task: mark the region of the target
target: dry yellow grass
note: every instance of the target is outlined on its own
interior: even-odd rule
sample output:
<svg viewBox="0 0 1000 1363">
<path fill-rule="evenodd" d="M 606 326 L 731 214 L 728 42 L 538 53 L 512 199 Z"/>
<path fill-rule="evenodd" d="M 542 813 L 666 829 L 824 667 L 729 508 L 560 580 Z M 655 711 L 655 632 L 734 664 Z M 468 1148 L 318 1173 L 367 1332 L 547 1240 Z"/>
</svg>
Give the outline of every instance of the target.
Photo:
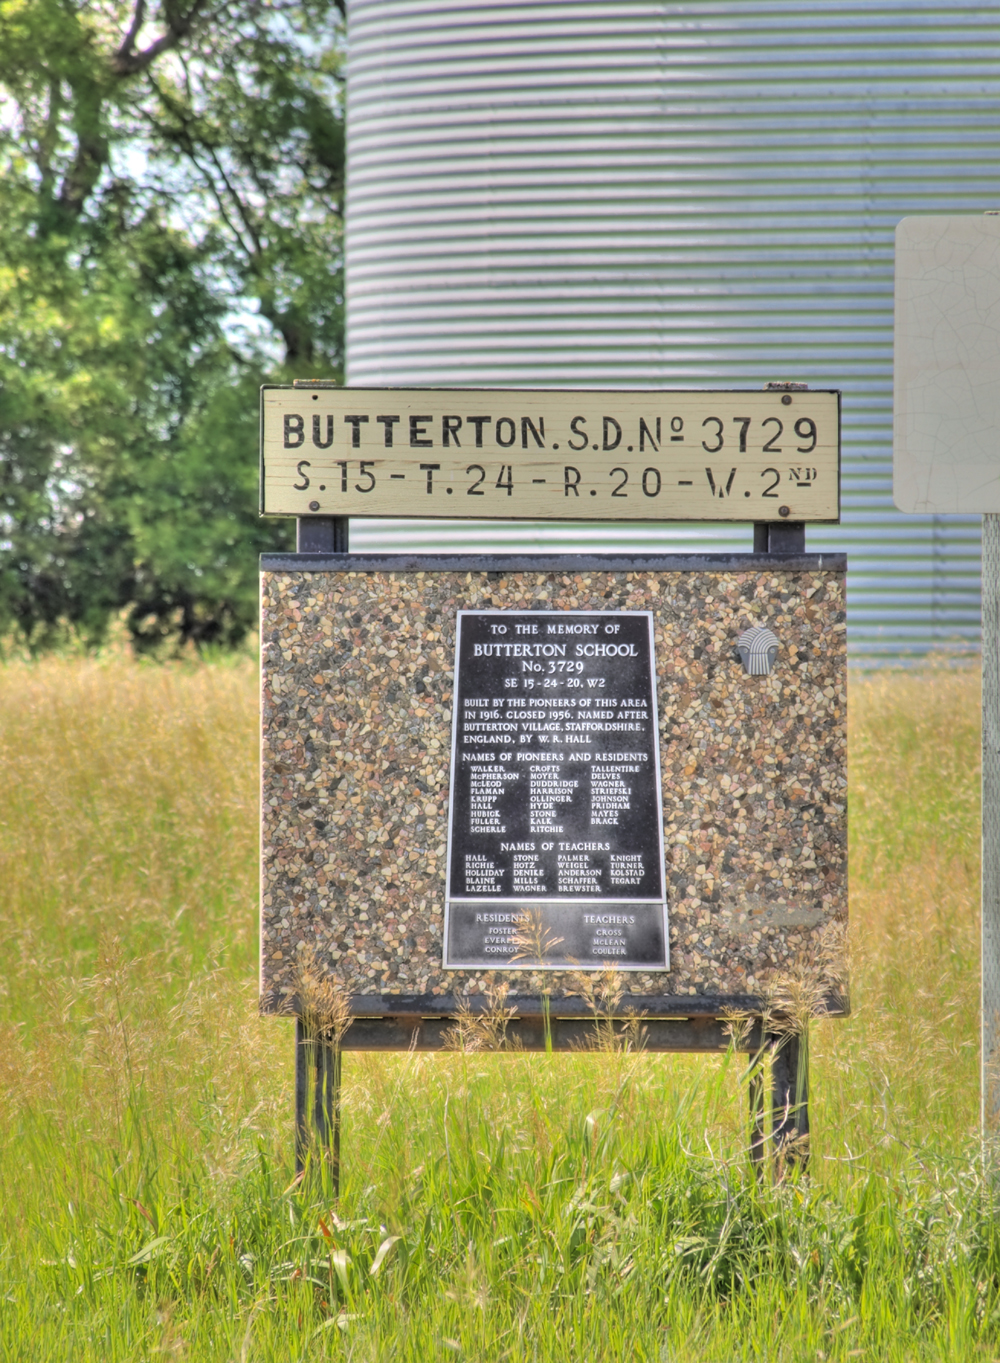
<svg viewBox="0 0 1000 1363">
<path fill-rule="evenodd" d="M 273 1055 L 287 1028 L 257 1021 L 252 1007 L 256 950 L 257 746 L 256 673 L 248 659 L 225 666 L 143 665 L 123 655 L 98 660 L 58 659 L 0 668 L 0 759 L 5 776 L 0 799 L 0 936 L 4 965 L 0 1019 L 17 1040 L 19 1073 L 32 1073 L 34 1047 L 47 1054 L 57 1020 L 76 1036 L 88 1009 L 122 1011 L 136 1028 L 148 1017 L 147 1041 L 153 1053 L 182 1054 L 181 1069 L 229 1076 L 230 1065 L 219 1065 L 214 1037 L 237 1028 L 253 1051 Z M 852 1020 L 820 1024 L 814 1039 L 816 1140 L 824 1151 L 850 1130 L 873 1132 L 876 1110 L 897 1135 L 915 1135 L 939 1106 L 956 1135 L 975 1124 L 977 1058 L 979 711 L 977 674 L 939 670 L 920 675 L 887 674 L 853 680 L 851 691 Z M 158 1047 L 167 1025 L 187 1027 L 204 1018 L 204 1054 L 190 1038 L 179 1048 Z M 272 1075 L 275 1100 L 287 1082 L 287 1056 Z M 667 1061 L 682 1072 L 703 1067 L 702 1061 Z M 85 1055 L 68 1037 L 60 1038 L 79 1064 Z M 105 998 L 108 990 L 128 993 L 128 1006 Z"/>
<path fill-rule="evenodd" d="M 5 774 L 0 871 L 3 879 L 5 921 L 16 928 L 15 940 L 30 957 L 56 944 L 64 962 L 92 948 L 97 937 L 121 934 L 160 948 L 185 942 L 206 951 L 214 934 L 218 947 L 248 956 L 252 949 L 257 787 L 254 678 L 249 662 L 227 667 L 143 666 L 123 657 L 106 661 L 48 660 L 33 665 L 0 667 L 0 756 Z"/>
<path fill-rule="evenodd" d="M 146 666 L 120 654 L 103 660 L 54 659 L 0 669 L 0 948 L 4 965 L 0 1006 L 0 1109 L 9 1124 L 17 1111 L 54 1123 L 67 1142 L 123 1140 L 130 1094 L 139 1082 L 151 1107 L 185 1137 L 209 1091 L 236 1125 L 260 1100 L 261 1057 L 282 1029 L 261 1029 L 253 1008 L 256 941 L 256 673 L 249 659 L 227 666 Z"/>
<path fill-rule="evenodd" d="M 893 1140 L 965 1142 L 978 1122 L 978 1063 L 980 848 L 980 681 L 978 671 L 936 669 L 920 674 L 881 674 L 853 682 L 850 701 L 850 826 L 853 1020 L 844 1028 L 828 1023 L 820 1031 L 818 1123 L 849 1138 L 853 1129 L 877 1131 L 876 1113 Z M 821 1109 L 837 1093 L 837 1103 L 827 1118 Z M 824 1064 L 832 1071 L 824 1086 Z"/>
<path fill-rule="evenodd" d="M 322 1192 L 291 1191 L 291 1051 L 289 1022 L 256 1017 L 257 679 L 251 663 L 151 666 L 114 656 L 0 666 L 0 1278 L 0 1357 L 91 1359 L 325 1357 L 342 1349 L 359 1358 L 522 1358 L 530 1338 L 539 1357 L 650 1358 L 993 1357 L 1000 1272 L 981 1242 L 974 1154 L 978 1091 L 978 675 L 960 671 L 854 679 L 851 694 L 852 1018 L 814 1026 L 812 1188 L 773 1202 L 742 1179 L 745 1111 L 736 1061 L 626 1055 L 346 1057 L 345 1192 L 337 1223 Z M 299 1256 L 306 1226 L 330 1264 L 330 1289 L 312 1288 Z M 396 1233 L 384 1267 L 365 1277 L 379 1243 Z"/>
</svg>

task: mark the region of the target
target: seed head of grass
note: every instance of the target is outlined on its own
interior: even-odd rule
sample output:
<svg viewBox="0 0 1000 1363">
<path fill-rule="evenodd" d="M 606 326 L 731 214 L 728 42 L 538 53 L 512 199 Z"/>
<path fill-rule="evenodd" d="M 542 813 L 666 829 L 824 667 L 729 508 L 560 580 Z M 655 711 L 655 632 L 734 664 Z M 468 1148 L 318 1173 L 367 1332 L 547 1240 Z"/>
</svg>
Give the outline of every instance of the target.
<svg viewBox="0 0 1000 1363">
<path fill-rule="evenodd" d="M 467 995 L 456 996 L 455 1022 L 446 1035 L 446 1048 L 463 1052 L 497 1052 L 516 1048 L 516 1040 L 508 1035 L 508 1028 L 517 1011 L 516 1006 L 507 1007 L 506 1001 L 509 990 L 509 984 L 489 979 L 485 987 L 486 1008 L 477 1010 L 473 1008 Z"/>
<path fill-rule="evenodd" d="M 306 1036 L 338 1049 L 352 1021 L 349 995 L 342 983 L 320 962 L 312 948 L 300 953 L 296 974 L 296 988 L 300 1015 Z"/>
<path fill-rule="evenodd" d="M 621 1005 L 625 992 L 623 975 L 615 966 L 609 965 L 598 971 L 590 972 L 578 971 L 569 977 L 570 992 L 577 994 L 584 1000 L 594 1019 L 594 1028 L 583 1049 L 620 1053 L 630 1053 L 641 1049 L 644 1043 L 645 1033 L 642 1023 L 642 1014 L 629 1007 L 622 1010 Z"/>
<path fill-rule="evenodd" d="M 846 993 L 845 984 L 847 976 L 847 941 L 845 925 L 835 921 L 823 929 L 812 951 L 802 954 L 794 965 L 776 973 L 764 988 L 766 1030 L 776 1034 L 803 1034 L 810 1020 L 828 1015 L 831 1003 L 838 1004 Z"/>
<path fill-rule="evenodd" d="M 541 910 L 536 908 L 528 911 L 514 934 L 514 943 L 517 950 L 512 960 L 541 966 L 554 953 L 555 949 L 563 943 L 564 939 L 555 935 L 545 924 L 544 916 Z"/>
<path fill-rule="evenodd" d="M 727 1007 L 721 1010 L 720 1016 L 723 1021 L 725 1034 L 729 1036 L 732 1049 L 737 1052 L 745 1050 L 754 1027 L 758 1020 L 758 1016 L 746 1010 L 739 1008 Z"/>
</svg>

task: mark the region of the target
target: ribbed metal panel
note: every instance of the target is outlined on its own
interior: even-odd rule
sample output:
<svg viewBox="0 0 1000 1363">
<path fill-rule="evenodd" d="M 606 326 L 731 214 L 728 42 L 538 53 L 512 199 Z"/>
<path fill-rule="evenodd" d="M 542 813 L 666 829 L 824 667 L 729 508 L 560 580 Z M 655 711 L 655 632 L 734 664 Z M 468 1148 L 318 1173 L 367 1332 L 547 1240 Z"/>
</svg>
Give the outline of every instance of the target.
<svg viewBox="0 0 1000 1363">
<path fill-rule="evenodd" d="M 891 502 L 893 231 L 900 216 L 924 212 L 979 212 L 1000 203 L 1000 6 L 896 0 L 846 4 L 839 0 L 622 0 L 444 4 L 436 0 L 353 0 L 349 7 L 347 283 L 349 383 L 752 387 L 787 378 L 844 390 L 844 525 L 808 534 L 808 546 L 850 552 L 850 638 L 855 659 L 891 657 L 975 644 L 979 629 L 979 517 L 903 517 Z M 356 521 L 351 546 L 366 550 L 401 548 L 729 549 L 749 547 L 750 531 L 688 525 L 637 528 Z"/>
</svg>

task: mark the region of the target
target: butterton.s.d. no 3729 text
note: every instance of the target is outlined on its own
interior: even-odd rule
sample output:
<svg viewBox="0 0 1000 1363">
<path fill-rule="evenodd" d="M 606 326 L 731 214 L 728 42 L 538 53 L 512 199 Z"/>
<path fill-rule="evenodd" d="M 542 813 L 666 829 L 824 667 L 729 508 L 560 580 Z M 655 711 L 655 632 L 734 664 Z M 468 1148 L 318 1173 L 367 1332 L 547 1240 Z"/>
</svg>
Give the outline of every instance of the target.
<svg viewBox="0 0 1000 1363">
<path fill-rule="evenodd" d="M 261 410 L 261 512 L 280 515 L 596 520 L 837 521 L 839 517 L 840 394 L 826 391 L 573 392 L 532 390 L 353 389 L 303 386 L 263 388 Z"/>
</svg>

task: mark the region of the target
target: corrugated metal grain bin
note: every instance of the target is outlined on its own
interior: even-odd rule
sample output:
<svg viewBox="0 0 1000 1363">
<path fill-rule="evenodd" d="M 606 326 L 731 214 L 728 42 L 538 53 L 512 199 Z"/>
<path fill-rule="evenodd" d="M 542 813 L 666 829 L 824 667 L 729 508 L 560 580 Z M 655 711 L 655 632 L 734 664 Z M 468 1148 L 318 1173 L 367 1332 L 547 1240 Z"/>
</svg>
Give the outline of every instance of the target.
<svg viewBox="0 0 1000 1363">
<path fill-rule="evenodd" d="M 347 272 L 349 383 L 753 387 L 788 378 L 844 391 L 844 525 L 808 534 L 809 547 L 844 548 L 851 554 L 850 636 L 855 660 L 876 660 L 974 644 L 978 637 L 979 518 L 902 516 L 891 502 L 892 231 L 902 215 L 1000 208 L 1000 7 L 912 0 L 740 0 L 667 3 L 660 0 L 449 4 L 418 0 L 353 0 L 349 7 Z M 750 530 L 675 525 L 601 528 L 358 521 L 351 530 L 353 547 L 721 548 L 750 545 Z"/>
</svg>

